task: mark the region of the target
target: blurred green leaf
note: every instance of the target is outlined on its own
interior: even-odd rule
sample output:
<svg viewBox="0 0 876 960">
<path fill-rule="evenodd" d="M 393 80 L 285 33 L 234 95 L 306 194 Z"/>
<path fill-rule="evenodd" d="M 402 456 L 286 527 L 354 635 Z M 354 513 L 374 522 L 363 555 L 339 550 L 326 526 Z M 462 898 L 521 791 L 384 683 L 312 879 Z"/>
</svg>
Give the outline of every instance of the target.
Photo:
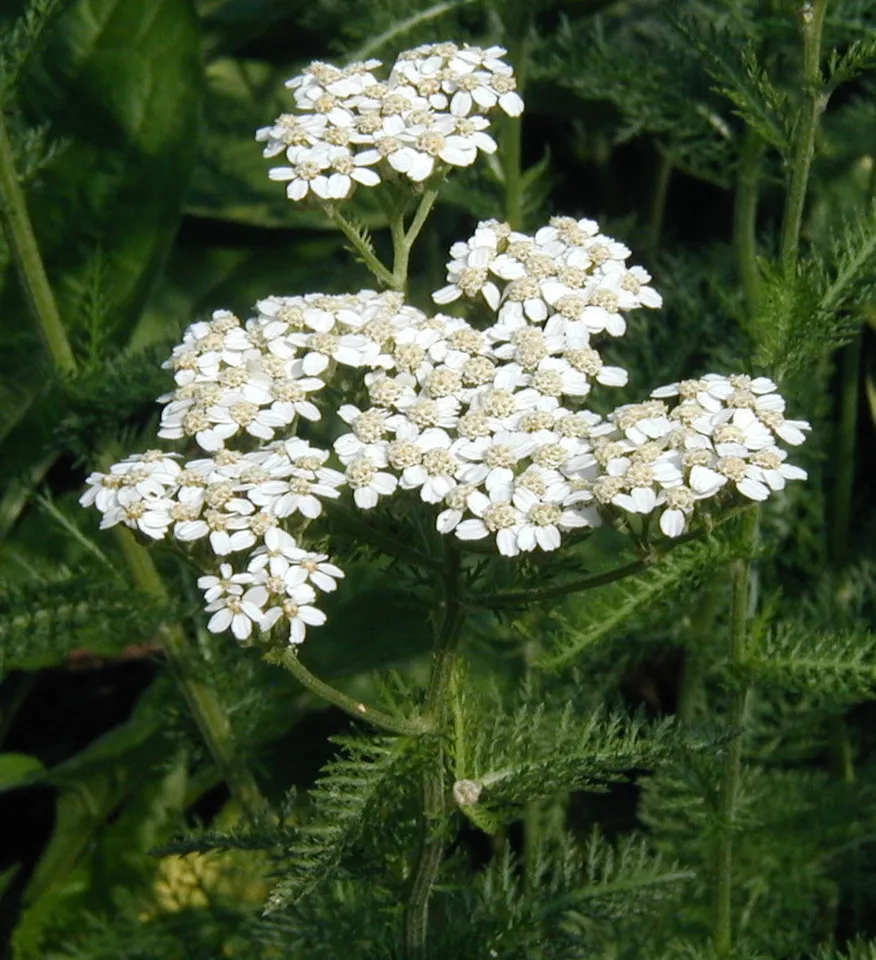
<svg viewBox="0 0 876 960">
<path fill-rule="evenodd" d="M 44 768 L 42 763 L 37 758 L 25 754 L 13 753 L 2 753 L 0 757 L 0 791 L 15 787 L 20 781 L 29 779 L 32 775 L 42 772 Z"/>
<path fill-rule="evenodd" d="M 44 49 L 31 67 L 20 95 L 25 116 L 51 124 L 52 135 L 70 140 L 66 150 L 43 173 L 41 188 L 29 196 L 29 205 L 47 267 L 66 325 L 74 328 L 80 321 L 95 256 L 101 259 L 101 292 L 106 298 L 106 321 L 117 336 L 126 334 L 130 320 L 138 314 L 165 259 L 178 225 L 180 206 L 194 158 L 203 83 L 197 20 L 190 0 L 157 0 L 145 5 L 118 0 L 78 0 L 67 7 L 47 32 Z"/>
</svg>

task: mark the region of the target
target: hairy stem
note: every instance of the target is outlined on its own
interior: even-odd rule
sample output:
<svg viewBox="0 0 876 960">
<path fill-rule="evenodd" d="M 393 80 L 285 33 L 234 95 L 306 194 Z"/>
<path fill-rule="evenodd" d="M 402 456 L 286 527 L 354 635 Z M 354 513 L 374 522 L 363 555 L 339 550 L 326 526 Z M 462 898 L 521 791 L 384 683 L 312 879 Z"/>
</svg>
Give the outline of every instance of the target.
<svg viewBox="0 0 876 960">
<path fill-rule="evenodd" d="M 509 117 L 505 120 L 502 147 L 502 167 L 504 178 L 504 201 L 505 217 L 512 229 L 519 230 L 523 227 L 522 153 L 522 117 Z M 517 0 L 504 9 L 502 18 L 507 25 L 505 43 L 508 49 L 509 61 L 514 67 L 518 91 L 522 95 L 525 81 L 528 38 L 533 4 L 528 0 Z"/>
<path fill-rule="evenodd" d="M 719 800 L 721 827 L 715 850 L 715 887 L 713 943 L 718 958 L 731 955 L 733 944 L 732 901 L 733 858 L 733 838 L 740 785 L 743 744 L 741 730 L 744 724 L 748 690 L 747 684 L 741 682 L 731 693 L 726 722 L 735 735 L 724 754 Z M 751 566 L 750 556 L 753 551 L 757 535 L 759 511 L 755 509 L 744 515 L 740 523 L 740 537 L 744 550 L 744 558 L 733 561 L 730 569 L 732 594 L 731 599 L 729 645 L 729 659 L 731 666 L 741 671 L 748 659 L 748 625 L 750 612 Z"/>
<path fill-rule="evenodd" d="M 510 606 L 516 606 L 553 599 L 599 587 L 640 573 L 658 563 L 660 559 L 682 544 L 698 540 L 733 518 L 751 512 L 752 508 L 748 504 L 728 511 L 722 516 L 713 520 L 708 528 L 688 532 L 676 538 L 664 540 L 653 546 L 647 556 L 617 568 L 602 573 L 563 582 L 546 587 L 469 596 L 465 597 L 465 607 L 489 609 Z"/>
<path fill-rule="evenodd" d="M 185 632 L 178 623 L 166 623 L 160 630 L 161 644 L 167 660 L 212 757 L 244 813 L 250 820 L 267 809 L 267 805 L 248 766 L 242 757 L 226 714 L 214 690 L 195 675 Z M 131 531 L 123 526 L 117 525 L 112 529 L 136 587 L 146 594 L 162 600 L 168 600 L 166 588 L 148 550 L 137 541 Z"/>
<path fill-rule="evenodd" d="M 703 679 L 708 664 L 701 649 L 705 641 L 713 631 L 714 623 L 722 603 L 722 598 L 715 582 L 710 582 L 705 585 L 690 616 L 688 627 L 685 631 L 688 639 L 684 653 L 684 660 L 681 672 L 676 713 L 680 722 L 684 724 L 693 723 L 703 699 Z"/>
<path fill-rule="evenodd" d="M 362 237 L 353 224 L 348 221 L 336 206 L 328 204 L 325 208 L 328 216 L 335 225 L 343 234 L 359 257 L 377 279 L 386 286 L 392 289 L 398 289 L 394 274 L 377 257 L 370 244 Z"/>
<path fill-rule="evenodd" d="M 59 313 L 56 301 L 48 280 L 27 209 L 24 193 L 20 185 L 15 167 L 13 154 L 2 109 L 0 109 L 0 213 L 9 248 L 30 310 L 54 366 L 61 373 L 70 375 L 76 372 L 76 361 Z"/>
<path fill-rule="evenodd" d="M 822 81 L 820 67 L 822 31 L 828 0 L 814 0 L 802 5 L 803 75 L 804 101 L 797 120 L 783 220 L 780 247 L 780 261 L 784 274 L 789 276 L 796 272 L 801 226 L 818 123 L 827 103 L 828 94 Z"/>
<path fill-rule="evenodd" d="M 285 649 L 275 656 L 269 653 L 267 660 L 277 662 L 286 668 L 303 686 L 355 718 L 366 721 L 376 727 L 391 733 L 406 736 L 420 736 L 429 731 L 429 725 L 424 721 L 407 719 L 386 714 L 350 697 L 316 677 L 299 660 L 297 649 L 293 647 Z"/>
<path fill-rule="evenodd" d="M 749 317 L 753 315 L 756 307 L 760 277 L 757 261 L 757 238 L 756 225 L 760 168 L 763 155 L 763 143 L 755 131 L 748 129 L 745 136 L 738 166 L 734 207 L 733 240 L 737 263 L 737 269 L 742 286 L 746 311 Z"/>
<path fill-rule="evenodd" d="M 433 887 L 438 875 L 444 848 L 444 824 L 448 808 L 448 792 L 446 780 L 446 735 L 450 720 L 452 683 L 463 616 L 460 599 L 461 589 L 461 565 L 454 543 L 448 541 L 445 545 L 444 567 L 440 585 L 442 616 L 437 632 L 429 686 L 424 707 L 424 719 L 436 734 L 434 754 L 423 775 L 422 789 L 423 815 L 420 849 L 412 875 L 404 928 L 405 956 L 410 960 L 425 960 L 428 948 L 428 912 Z"/>
</svg>

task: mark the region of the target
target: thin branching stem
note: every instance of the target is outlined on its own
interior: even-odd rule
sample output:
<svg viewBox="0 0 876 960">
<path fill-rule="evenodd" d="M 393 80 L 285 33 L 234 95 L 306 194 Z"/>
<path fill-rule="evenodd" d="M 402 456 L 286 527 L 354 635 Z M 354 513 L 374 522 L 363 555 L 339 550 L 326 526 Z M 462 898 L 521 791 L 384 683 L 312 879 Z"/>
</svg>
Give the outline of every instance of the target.
<svg viewBox="0 0 876 960">
<path fill-rule="evenodd" d="M 345 694 L 316 677 L 300 661 L 296 648 L 287 648 L 275 657 L 269 654 L 267 660 L 277 662 L 287 669 L 304 687 L 326 700 L 353 717 L 367 722 L 381 730 L 404 736 L 421 736 L 429 730 L 428 724 L 418 719 L 408 719 L 387 714 Z"/>
<path fill-rule="evenodd" d="M 675 164 L 674 157 L 669 149 L 661 146 L 659 150 L 659 158 L 652 196 L 647 229 L 647 245 L 652 257 L 658 250 L 663 230 L 670 183 Z"/>
<path fill-rule="evenodd" d="M 737 171 L 734 209 L 733 240 L 738 272 L 742 287 L 747 316 L 751 319 L 756 308 L 760 279 L 760 274 L 757 261 L 757 215 L 760 172 L 764 148 L 761 138 L 754 130 L 748 129 L 745 134 Z"/>
<path fill-rule="evenodd" d="M 461 600 L 461 563 L 455 545 L 448 541 L 445 545 L 444 564 L 440 587 L 442 618 L 437 630 L 430 681 L 424 708 L 424 719 L 437 735 L 434 753 L 423 774 L 421 839 L 419 852 L 412 874 L 404 927 L 405 954 L 408 960 L 423 960 L 428 954 L 428 922 L 429 904 L 443 855 L 444 845 L 444 822 L 447 816 L 448 794 L 446 779 L 446 731 L 451 719 L 451 697 L 463 616 Z"/>
<path fill-rule="evenodd" d="M 733 865 L 733 843 L 740 785 L 743 746 L 741 732 L 744 723 L 748 692 L 747 684 L 740 683 L 730 694 L 726 723 L 736 734 L 727 747 L 724 757 L 719 798 L 721 829 L 715 848 L 715 890 L 713 934 L 713 944 L 718 957 L 730 956 L 733 945 L 732 899 Z M 729 641 L 729 659 L 731 667 L 743 674 L 749 654 L 748 632 L 751 592 L 751 560 L 757 536 L 759 517 L 759 509 L 751 509 L 740 521 L 740 539 L 744 556 L 731 564 L 731 603 Z"/>
<path fill-rule="evenodd" d="M 68 375 L 75 374 L 77 366 L 74 354 L 62 322 L 54 295 L 50 286 L 28 212 L 25 197 L 18 178 L 3 111 L 0 108 L 0 213 L 9 248 L 28 306 L 54 366 L 60 373 Z"/>
<path fill-rule="evenodd" d="M 506 117 L 502 145 L 502 168 L 504 180 L 504 200 L 505 218 L 512 228 L 519 231 L 523 226 L 522 117 Z M 518 91 L 523 93 L 526 76 L 527 49 L 533 4 L 528 0 L 516 0 L 502 11 L 502 21 L 506 23 L 506 43 L 510 60 L 515 66 L 515 75 Z"/>
<path fill-rule="evenodd" d="M 823 82 L 820 69 L 822 33 L 828 0 L 814 0 L 801 6 L 803 53 L 803 78 L 804 100 L 797 122 L 783 219 L 780 246 L 780 260 L 783 272 L 787 276 L 793 275 L 797 268 L 800 235 L 817 130 L 820 118 L 827 104 L 828 94 Z"/>
<path fill-rule="evenodd" d="M 395 276 L 378 258 L 369 244 L 360 234 L 354 225 L 347 220 L 335 205 L 327 205 L 325 209 L 332 222 L 345 236 L 356 253 L 365 265 L 379 281 L 392 289 L 397 289 Z"/>
<path fill-rule="evenodd" d="M 714 520 L 708 528 L 690 531 L 676 538 L 665 540 L 653 546 L 647 556 L 619 567 L 597 574 L 539 588 L 466 596 L 464 602 L 466 607 L 491 609 L 500 607 L 517 606 L 554 599 L 606 585 L 635 575 L 652 567 L 678 546 L 700 539 L 732 518 L 751 511 L 750 505 L 727 511 L 724 516 Z"/>
</svg>

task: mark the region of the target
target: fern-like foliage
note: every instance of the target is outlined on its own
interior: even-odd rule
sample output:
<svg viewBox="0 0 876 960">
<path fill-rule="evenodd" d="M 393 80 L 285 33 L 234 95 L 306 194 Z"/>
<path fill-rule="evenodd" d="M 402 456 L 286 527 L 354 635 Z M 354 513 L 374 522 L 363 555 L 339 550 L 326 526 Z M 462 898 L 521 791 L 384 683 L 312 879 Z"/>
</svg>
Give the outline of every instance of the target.
<svg viewBox="0 0 876 960">
<path fill-rule="evenodd" d="M 19 79 L 30 58 L 36 50 L 41 34 L 55 12 L 61 5 L 60 0 L 28 0 L 23 15 L 0 33 L 0 106 L 3 106 Z"/>
<path fill-rule="evenodd" d="M 282 877 L 271 892 L 265 910 L 270 913 L 298 902 L 338 870 L 343 856 L 358 840 L 386 803 L 397 799 L 400 784 L 407 782 L 418 765 L 412 762 L 414 744 L 405 738 L 344 736 L 332 739 L 341 748 L 340 755 L 327 765 L 310 796 L 313 806 L 313 817 L 309 822 L 300 826 L 278 857 L 278 873 Z"/>
<path fill-rule="evenodd" d="M 738 116 L 767 143 L 771 145 L 783 156 L 789 152 L 792 133 L 788 107 L 788 96 L 774 85 L 767 72 L 759 61 L 754 44 L 749 41 L 740 50 L 738 39 L 727 32 L 712 28 L 704 30 L 701 24 L 687 22 L 680 25 L 681 31 L 702 57 L 708 72 L 715 82 L 714 90 L 731 101 Z"/>
<path fill-rule="evenodd" d="M 551 648 L 540 660 L 540 665 L 549 668 L 560 668 L 575 660 L 581 653 L 630 623 L 633 618 L 677 593 L 679 589 L 692 587 L 713 571 L 726 565 L 733 555 L 733 546 L 716 538 L 679 546 L 639 575 L 587 592 L 569 617 L 570 629 L 560 634 Z"/>
<path fill-rule="evenodd" d="M 672 158 L 674 164 L 694 176 L 724 186 L 735 148 L 733 131 L 721 111 L 721 103 L 708 89 L 708 78 L 696 54 L 687 43 L 679 42 L 679 35 L 665 15 L 667 8 L 646 10 L 640 7 L 634 17 L 602 15 L 583 21 L 568 21 L 545 48 L 533 72 L 538 79 L 554 82 L 584 100 L 606 100 L 614 104 L 621 118 L 613 137 L 619 143 L 647 133 L 657 137 Z M 637 63 L 637 70 L 627 68 L 632 59 Z"/>
<path fill-rule="evenodd" d="M 526 869 L 507 846 L 494 858 L 475 883 L 451 909 L 450 927 L 467 928 L 467 936 L 447 934 L 444 948 L 448 957 L 473 958 L 485 956 L 512 959 L 559 960 L 574 956 L 611 956 L 622 940 L 628 956 L 663 904 L 679 897 L 693 874 L 655 853 L 641 838 L 625 837 L 613 844 L 595 830 L 583 845 L 573 834 L 549 832 L 539 837 Z M 466 920 L 455 923 L 454 913 L 463 907 Z M 627 917 L 633 924 L 624 924 L 622 936 L 616 922 Z"/>
<path fill-rule="evenodd" d="M 160 625 L 174 613 L 168 604 L 156 602 L 154 598 L 133 592 L 125 583 L 108 583 L 105 577 L 70 574 L 35 583 L 0 583 L 0 673 L 13 669 L 30 669 L 63 663 L 74 649 L 83 648 L 89 653 L 111 655 L 152 638 Z"/>
<path fill-rule="evenodd" d="M 756 682 L 843 700 L 863 699 L 872 696 L 876 690 L 876 634 L 862 630 L 843 632 L 819 631 L 802 622 L 783 622 L 772 629 L 757 645 L 749 666 Z"/>
<path fill-rule="evenodd" d="M 691 749 L 702 747 L 703 743 L 683 734 L 671 718 L 650 723 L 640 716 L 598 709 L 582 716 L 570 702 L 563 707 L 528 700 L 515 712 L 496 712 L 491 723 L 481 722 L 469 747 L 471 771 L 468 775 L 482 790 L 480 799 L 492 808 L 498 804 L 518 804 L 528 799 L 576 789 L 602 790 L 612 783 L 630 779 L 634 771 L 648 768 Z"/>
<path fill-rule="evenodd" d="M 876 960 L 876 940 L 859 940 L 842 948 L 832 947 L 822 947 L 812 955 L 812 960 Z"/>
<path fill-rule="evenodd" d="M 786 374 L 800 371 L 851 339 L 860 327 L 862 322 L 857 309 L 869 303 L 876 288 L 874 257 L 876 253 L 876 210 L 871 210 L 869 215 L 848 221 L 836 232 L 826 252 L 813 254 L 813 262 L 794 277 L 788 277 L 774 264 L 762 262 L 763 281 L 756 314 L 751 328 L 757 347 L 757 361 L 772 369 L 778 369 Z"/>
</svg>

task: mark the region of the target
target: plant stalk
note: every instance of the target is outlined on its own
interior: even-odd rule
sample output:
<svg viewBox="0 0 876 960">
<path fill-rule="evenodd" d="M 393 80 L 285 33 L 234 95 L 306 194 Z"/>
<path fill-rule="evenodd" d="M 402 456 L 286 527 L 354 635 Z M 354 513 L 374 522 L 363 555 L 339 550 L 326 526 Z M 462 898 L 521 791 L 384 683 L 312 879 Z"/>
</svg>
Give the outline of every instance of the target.
<svg viewBox="0 0 876 960">
<path fill-rule="evenodd" d="M 719 798 L 721 829 L 716 846 L 715 859 L 715 889 L 713 943 L 717 957 L 728 957 L 733 947 L 732 901 L 733 857 L 733 838 L 740 786 L 742 759 L 742 733 L 748 696 L 748 685 L 740 679 L 736 688 L 731 691 L 726 723 L 736 734 L 725 751 Z M 751 593 L 751 556 L 757 537 L 759 510 L 754 509 L 744 515 L 740 523 L 740 538 L 745 555 L 731 564 L 731 599 L 729 649 L 730 666 L 741 674 L 749 655 L 748 633 Z"/>
<path fill-rule="evenodd" d="M 523 228 L 522 149 L 522 117 L 507 117 L 504 126 L 503 151 L 504 199 L 505 217 L 512 229 L 519 230 Z M 518 91 L 522 96 L 525 83 L 528 39 L 533 5 L 529 0 L 515 0 L 503 13 L 503 18 L 507 24 L 505 43 L 509 61 L 514 67 Z"/>
<path fill-rule="evenodd" d="M 428 732 L 429 728 L 425 722 L 418 720 L 411 720 L 386 714 L 350 697 L 316 677 L 300 661 L 296 647 L 285 648 L 276 658 L 269 654 L 266 659 L 280 663 L 305 687 L 357 719 L 364 720 L 378 728 L 394 734 L 416 737 Z"/>
<path fill-rule="evenodd" d="M 424 960 L 428 955 L 428 912 L 433 887 L 437 878 L 444 850 L 444 823 L 448 810 L 448 787 L 446 781 L 446 735 L 450 724 L 452 684 L 463 617 L 461 601 L 461 564 L 455 545 L 449 541 L 445 545 L 444 568 L 440 586 L 443 615 L 436 637 L 430 681 L 424 708 L 424 719 L 436 734 L 435 751 L 423 774 L 422 791 L 422 832 L 419 854 L 413 871 L 404 924 L 405 957 L 409 960 Z"/>
<path fill-rule="evenodd" d="M 742 287 L 747 316 L 752 319 L 756 308 L 760 277 L 757 261 L 757 232 L 756 228 L 760 169 L 764 150 L 762 141 L 755 131 L 749 128 L 746 132 L 738 166 L 734 208 L 733 241 L 737 262 L 737 268 Z"/>
<path fill-rule="evenodd" d="M 668 195 L 669 186 L 674 166 L 674 159 L 670 151 L 664 147 L 659 147 L 659 159 L 652 197 L 647 232 L 647 247 L 652 257 L 656 254 L 662 234 Z"/>
<path fill-rule="evenodd" d="M 11 252 L 31 310 L 54 366 L 62 374 L 73 375 L 76 371 L 76 362 L 51 290 L 18 180 L 4 117 L 0 110 L 0 206 Z M 228 720 L 214 692 L 191 673 L 187 663 L 185 634 L 178 624 L 165 624 L 160 632 L 166 656 L 211 753 L 246 815 L 251 818 L 267 807 L 252 775 L 239 756 Z M 143 592 L 163 600 L 167 599 L 167 593 L 150 556 L 125 527 L 116 526 L 114 532 L 135 584 Z"/>
<path fill-rule="evenodd" d="M 800 234 L 818 123 L 827 104 L 828 94 L 823 83 L 820 69 L 822 33 L 828 0 L 813 0 L 802 5 L 803 74 L 804 102 L 798 117 L 783 218 L 780 246 L 780 261 L 783 272 L 787 277 L 793 275 L 797 268 Z"/>
<path fill-rule="evenodd" d="M 25 197 L 16 172 L 13 153 L 2 109 L 0 109 L 0 212 L 11 255 L 30 310 L 54 366 L 61 374 L 74 375 L 77 368 L 75 357 L 61 319 L 55 298 L 48 280 L 28 212 Z"/>
<path fill-rule="evenodd" d="M 178 623 L 166 623 L 160 629 L 161 644 L 167 660 L 212 757 L 244 813 L 251 820 L 268 809 L 267 805 L 248 766 L 241 756 L 227 716 L 214 690 L 193 673 L 185 632 Z M 168 600 L 166 588 L 148 550 L 138 542 L 128 528 L 117 524 L 112 530 L 136 587 L 144 593 L 162 600 Z"/>
<path fill-rule="evenodd" d="M 358 232 L 354 226 L 341 213 L 334 205 L 327 205 L 325 209 L 331 221 L 345 236 L 358 256 L 376 278 L 386 286 L 397 290 L 395 276 L 378 258 L 371 247 Z"/>
</svg>

